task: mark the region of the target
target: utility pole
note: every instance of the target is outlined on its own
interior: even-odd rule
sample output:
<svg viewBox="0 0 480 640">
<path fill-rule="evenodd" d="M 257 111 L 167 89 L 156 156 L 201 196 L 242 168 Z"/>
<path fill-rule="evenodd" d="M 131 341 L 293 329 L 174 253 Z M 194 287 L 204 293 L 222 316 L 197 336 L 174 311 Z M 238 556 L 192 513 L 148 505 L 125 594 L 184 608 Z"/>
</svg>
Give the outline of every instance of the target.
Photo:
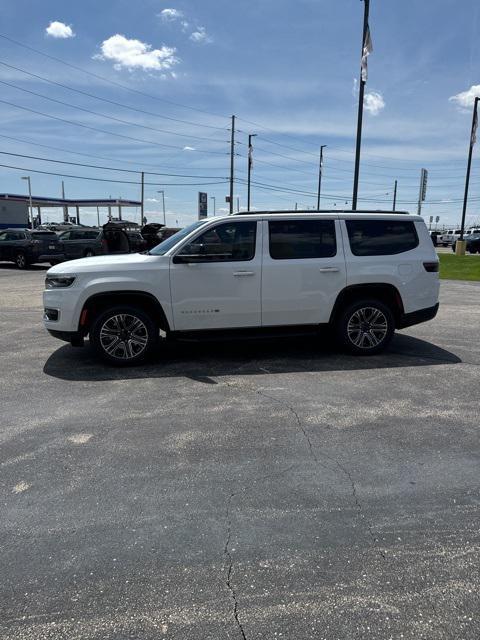
<svg viewBox="0 0 480 640">
<path fill-rule="evenodd" d="M 367 80 L 366 73 L 366 58 L 371 50 L 371 43 L 369 33 L 369 14 L 370 0 L 363 0 L 364 4 L 364 19 L 362 45 L 362 54 L 361 52 L 362 62 L 359 86 L 359 100 L 358 109 L 357 132 L 356 144 L 355 167 L 353 191 L 352 204 L 352 209 L 354 212 L 357 208 L 358 189 L 360 162 L 363 118 L 364 97 L 365 85 Z"/>
<path fill-rule="evenodd" d="M 166 219 L 165 200 L 165 194 L 164 190 L 163 190 L 156 192 L 162 194 L 162 196 L 163 214 L 164 226 L 166 226 Z"/>
<path fill-rule="evenodd" d="M 240 212 L 240 199 L 237 195 L 236 202 L 237 200 L 237 212 Z"/>
<path fill-rule="evenodd" d="M 213 216 L 217 215 L 216 214 L 216 197 L 214 196 L 210 196 L 210 199 L 213 200 Z"/>
<path fill-rule="evenodd" d="M 253 164 L 253 153 L 252 138 L 257 136 L 257 134 L 249 134 L 248 139 L 248 178 L 247 185 L 248 183 L 247 190 L 247 211 L 250 212 L 251 192 L 251 172 Z"/>
<path fill-rule="evenodd" d="M 393 206 L 392 210 L 395 211 L 396 211 L 397 190 L 397 188 L 398 182 L 399 181 L 395 180 L 394 187 Z"/>
<path fill-rule="evenodd" d="M 68 208 L 65 204 L 63 207 L 63 216 L 64 222 L 68 222 Z M 65 191 L 64 182 L 62 179 L 62 199 L 65 200 Z"/>
<path fill-rule="evenodd" d="M 144 180 L 145 176 L 144 172 L 141 172 L 141 219 L 140 224 L 141 228 L 143 226 L 144 216 Z"/>
<path fill-rule="evenodd" d="M 317 204 L 317 209 L 319 212 L 320 208 L 321 188 L 322 179 L 323 167 L 323 149 L 327 147 L 327 145 L 321 145 L 320 150 L 319 171 L 318 187 Z"/>
<path fill-rule="evenodd" d="M 231 216 L 233 213 L 233 202 L 234 194 L 233 196 L 234 188 L 234 166 L 235 144 L 235 115 L 232 115 L 231 120 L 231 138 L 230 161 L 230 180 L 229 203 L 229 212 Z"/>
<path fill-rule="evenodd" d="M 470 141 L 466 176 L 461 225 L 461 231 L 459 241 L 457 241 L 456 246 L 459 255 L 463 255 L 465 252 L 465 248 L 464 235 L 466 215 L 468 201 L 468 197 L 470 177 L 472 160 L 473 148 L 476 142 L 476 136 L 478 124 L 478 104 L 480 97 L 475 97 L 474 104 L 472 122 Z"/>
<path fill-rule="evenodd" d="M 97 213 L 97 225 L 99 229 L 100 227 L 100 219 L 99 208 L 98 206 L 96 207 Z"/>
<path fill-rule="evenodd" d="M 295 203 L 295 210 L 296 212 L 298 208 L 298 204 L 296 201 Z"/>
<path fill-rule="evenodd" d="M 34 229 L 33 208 L 32 203 L 31 182 L 30 176 L 26 176 L 21 178 L 22 180 L 26 180 L 28 182 L 29 196 L 29 218 L 31 229 Z"/>
</svg>

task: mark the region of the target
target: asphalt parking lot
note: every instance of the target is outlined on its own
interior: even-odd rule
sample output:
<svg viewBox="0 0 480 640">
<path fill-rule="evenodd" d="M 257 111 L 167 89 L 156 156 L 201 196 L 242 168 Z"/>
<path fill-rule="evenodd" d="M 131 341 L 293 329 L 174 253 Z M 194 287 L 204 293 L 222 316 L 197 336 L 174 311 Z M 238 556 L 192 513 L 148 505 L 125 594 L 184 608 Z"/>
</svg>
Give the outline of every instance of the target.
<svg viewBox="0 0 480 640">
<path fill-rule="evenodd" d="M 0 638 L 9 640 L 244 639 L 429 639 L 476 640 L 480 637 L 479 424 L 480 370 L 480 283 L 442 282 L 441 309 L 436 320 L 400 333 L 388 353 L 363 360 L 339 354 L 325 341 L 298 340 L 257 343 L 164 346 L 153 364 L 120 371 L 97 363 L 87 349 L 75 349 L 50 337 L 41 326 L 41 295 L 45 268 L 35 267 L 25 273 L 0 264 L 1 427 L 0 432 Z"/>
</svg>

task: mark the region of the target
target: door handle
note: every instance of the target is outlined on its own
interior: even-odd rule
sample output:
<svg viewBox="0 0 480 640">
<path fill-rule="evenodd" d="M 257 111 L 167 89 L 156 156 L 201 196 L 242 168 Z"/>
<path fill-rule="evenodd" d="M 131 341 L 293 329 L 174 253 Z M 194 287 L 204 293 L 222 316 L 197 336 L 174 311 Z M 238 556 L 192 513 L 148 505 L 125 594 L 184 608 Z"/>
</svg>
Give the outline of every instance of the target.
<svg viewBox="0 0 480 640">
<path fill-rule="evenodd" d="M 254 276 L 255 274 L 255 272 L 251 271 L 239 271 L 232 274 L 236 277 Z"/>
<path fill-rule="evenodd" d="M 319 271 L 323 273 L 330 273 L 339 272 L 339 268 L 335 267 L 323 267 L 319 268 Z"/>
</svg>

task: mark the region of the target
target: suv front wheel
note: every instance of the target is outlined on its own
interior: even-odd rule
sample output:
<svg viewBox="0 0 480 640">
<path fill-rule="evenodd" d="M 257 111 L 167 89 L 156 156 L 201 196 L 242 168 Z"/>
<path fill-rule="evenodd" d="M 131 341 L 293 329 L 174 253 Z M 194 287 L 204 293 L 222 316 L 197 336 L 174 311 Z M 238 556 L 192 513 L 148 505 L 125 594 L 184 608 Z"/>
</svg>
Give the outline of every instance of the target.
<svg viewBox="0 0 480 640">
<path fill-rule="evenodd" d="M 151 352 L 157 343 L 159 332 L 158 328 L 149 315 L 138 307 L 122 305 L 106 309 L 95 319 L 90 330 L 90 341 L 97 354 L 104 360 L 118 366 L 125 366 L 137 364 L 144 361 Z"/>
<path fill-rule="evenodd" d="M 357 355 L 373 355 L 382 352 L 388 345 L 393 337 L 395 325 L 392 310 L 381 301 L 365 299 L 351 304 L 342 311 L 338 319 L 337 332 L 339 340 L 344 348 L 351 353 Z"/>
</svg>

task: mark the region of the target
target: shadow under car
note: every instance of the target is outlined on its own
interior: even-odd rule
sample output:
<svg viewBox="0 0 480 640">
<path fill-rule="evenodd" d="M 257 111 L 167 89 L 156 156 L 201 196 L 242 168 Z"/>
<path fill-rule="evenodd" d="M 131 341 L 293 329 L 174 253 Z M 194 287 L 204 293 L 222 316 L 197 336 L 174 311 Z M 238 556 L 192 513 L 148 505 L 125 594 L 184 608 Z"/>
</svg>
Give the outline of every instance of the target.
<svg viewBox="0 0 480 640">
<path fill-rule="evenodd" d="M 43 370 L 47 375 L 65 380 L 78 381 L 98 381 L 126 379 L 185 377 L 215 385 L 214 377 L 236 375 L 260 375 L 299 372 L 330 372 L 434 365 L 439 364 L 457 364 L 462 362 L 458 356 L 429 342 L 404 334 L 396 334 L 388 350 L 378 355 L 361 357 L 348 355 L 334 349 L 325 338 L 304 337 L 300 338 L 255 340 L 184 342 L 161 339 L 157 352 L 147 363 L 133 367 L 114 367 L 98 360 L 88 345 L 82 349 L 74 348 L 69 345 L 60 346 L 47 360 Z"/>
</svg>

